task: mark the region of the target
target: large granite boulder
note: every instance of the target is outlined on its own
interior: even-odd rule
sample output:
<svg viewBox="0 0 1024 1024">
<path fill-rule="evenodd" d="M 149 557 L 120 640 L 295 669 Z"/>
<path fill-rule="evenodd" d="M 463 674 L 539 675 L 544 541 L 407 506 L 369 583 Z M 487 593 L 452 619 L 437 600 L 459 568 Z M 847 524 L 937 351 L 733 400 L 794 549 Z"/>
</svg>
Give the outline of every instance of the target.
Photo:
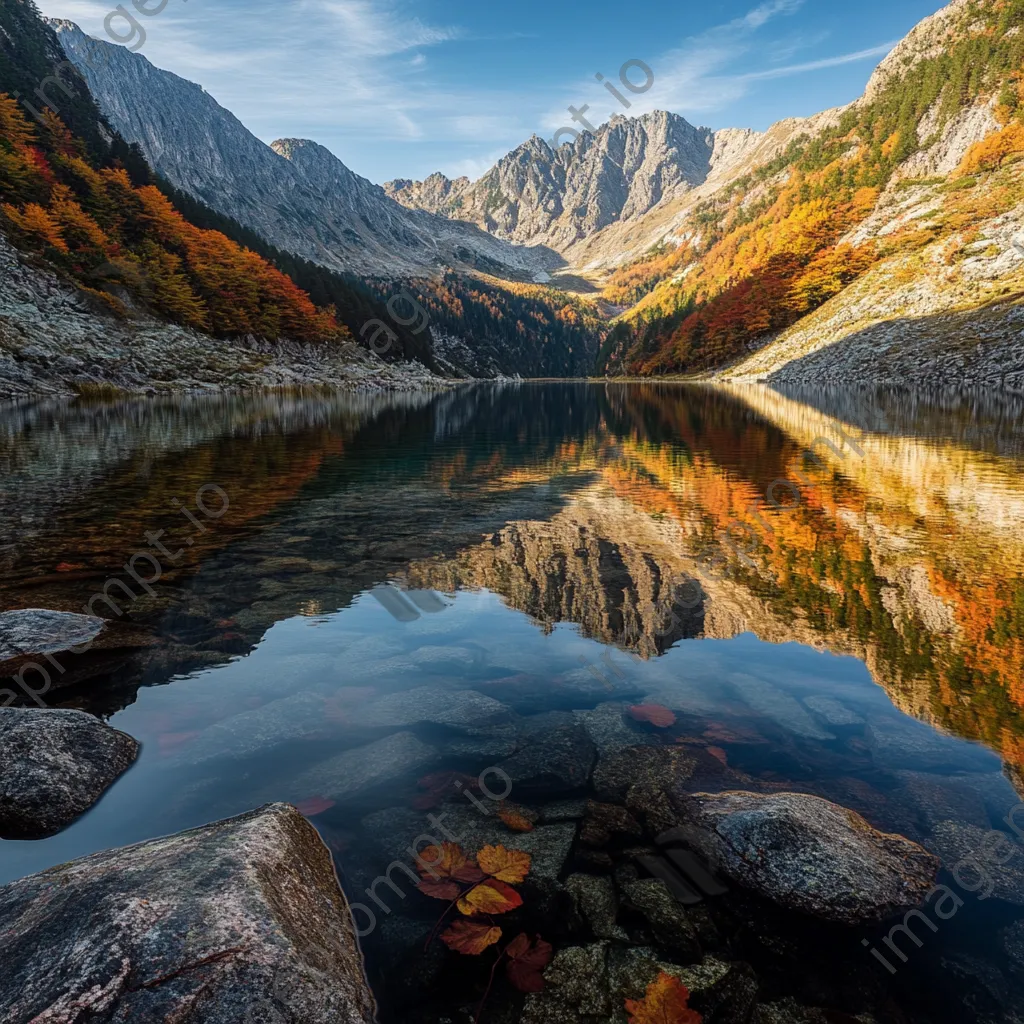
<svg viewBox="0 0 1024 1024">
<path fill-rule="evenodd" d="M 57 833 L 90 808 L 137 757 L 140 745 L 134 738 L 81 711 L 44 709 L 0 708 L 0 839 L 38 839 Z"/>
<path fill-rule="evenodd" d="M 0 960 L 5 964 L 0 986 L 4 1022 L 20 1024 L 36 1021 L 156 1022 L 175 1021 L 209 1024 L 371 1024 L 375 1013 L 351 919 L 328 852 L 313 827 L 291 806 L 278 804 L 183 833 L 95 855 L 41 872 L 0 888 Z"/>
<path fill-rule="evenodd" d="M 902 909 L 918 906 L 934 885 L 940 860 L 906 837 L 879 832 L 855 812 L 816 796 L 794 793 L 761 794 L 734 791 L 715 794 L 699 793 L 691 795 L 684 809 L 689 821 L 677 833 L 714 865 L 737 882 L 787 907 L 821 919 L 851 925 L 881 921 Z"/>
</svg>

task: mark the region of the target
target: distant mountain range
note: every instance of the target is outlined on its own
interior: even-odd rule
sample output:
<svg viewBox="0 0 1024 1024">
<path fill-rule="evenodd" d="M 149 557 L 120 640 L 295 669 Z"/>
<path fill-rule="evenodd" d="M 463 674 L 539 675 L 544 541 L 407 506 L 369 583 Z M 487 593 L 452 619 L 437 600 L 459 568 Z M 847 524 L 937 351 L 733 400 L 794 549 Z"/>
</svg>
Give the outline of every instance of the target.
<svg viewBox="0 0 1024 1024">
<path fill-rule="evenodd" d="M 955 0 L 919 24 L 875 70 L 862 97 L 846 106 L 778 122 L 765 131 L 695 127 L 665 110 L 611 121 L 554 150 L 536 135 L 502 158 L 477 181 L 434 174 L 420 182 L 399 178 L 380 187 L 355 174 L 317 142 L 292 138 L 265 145 L 199 86 L 157 68 L 139 54 L 88 38 L 68 20 L 49 23 L 112 128 L 177 192 L 179 206 L 195 201 L 199 220 L 265 255 L 323 306 L 332 305 L 357 340 L 366 308 L 378 310 L 399 289 L 408 288 L 431 313 L 430 334 L 404 336 L 390 357 L 415 358 L 444 373 L 545 375 L 600 373 L 650 376 L 704 372 L 741 378 L 823 382 L 970 383 L 1024 387 L 1024 160 L 1024 4 L 1018 0 Z"/>
<path fill-rule="evenodd" d="M 786 121 L 763 134 L 749 130 L 695 128 L 680 115 L 659 111 L 637 118 L 614 117 L 610 122 L 555 151 L 536 135 L 515 149 L 476 182 L 434 174 L 423 182 L 397 180 L 378 186 L 355 174 L 323 147 L 308 139 L 283 139 L 266 146 L 201 87 L 153 66 L 143 55 L 88 37 L 71 21 L 51 19 L 67 55 L 84 76 L 105 115 L 125 138 L 138 145 L 155 171 L 177 187 L 261 235 L 275 245 L 336 270 L 401 278 L 449 267 L 482 271 L 514 280 L 544 281 L 593 261 L 584 257 L 594 247 L 602 251 L 601 266 L 614 266 L 625 258 L 619 234 L 610 233 L 607 247 L 595 241 L 608 227 L 626 228 L 696 189 L 718 187 L 743 169 L 772 158 L 799 132 L 813 130 L 832 115 Z M 103 57 L 89 59 L 98 46 Z"/>
</svg>

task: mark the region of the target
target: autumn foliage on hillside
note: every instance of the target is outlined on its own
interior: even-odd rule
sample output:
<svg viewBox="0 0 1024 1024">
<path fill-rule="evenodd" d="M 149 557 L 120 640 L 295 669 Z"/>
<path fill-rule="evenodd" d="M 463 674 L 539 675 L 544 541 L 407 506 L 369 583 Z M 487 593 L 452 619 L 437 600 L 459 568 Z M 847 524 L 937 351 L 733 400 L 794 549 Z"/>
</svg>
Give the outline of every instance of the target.
<svg viewBox="0 0 1024 1024">
<path fill-rule="evenodd" d="M 21 249 L 36 253 L 107 303 L 116 312 L 126 312 L 119 294 L 163 317 L 218 336 L 254 335 L 273 340 L 285 337 L 312 343 L 351 337 L 346 329 L 337 325 L 333 310 L 316 308 L 306 293 L 257 254 L 234 243 L 220 232 L 200 229 L 189 223 L 154 185 L 134 186 L 123 168 L 97 168 L 88 158 L 87 149 L 49 109 L 40 124 L 28 119 L 13 98 L 0 93 L 0 226 Z"/>
<path fill-rule="evenodd" d="M 450 271 L 433 280 L 415 279 L 407 287 L 427 313 L 432 328 L 445 335 L 472 339 L 475 352 L 493 352 L 506 372 L 535 377 L 571 377 L 591 374 L 605 324 L 594 302 L 543 285 L 508 281 L 482 274 L 471 276 Z M 395 293 L 393 282 L 367 282 L 383 301 Z"/>
<path fill-rule="evenodd" d="M 833 125 L 813 137 L 800 136 L 779 156 L 694 208 L 676 250 L 660 250 L 612 275 L 604 294 L 611 303 L 636 304 L 621 320 L 602 354 L 604 367 L 616 366 L 643 375 L 706 370 L 730 362 L 823 304 L 865 272 L 885 252 L 872 241 L 849 243 L 849 233 L 871 213 L 897 168 L 911 155 L 930 144 L 964 107 L 987 95 L 998 99 L 997 114 L 1006 127 L 971 148 L 958 171 L 960 175 L 993 170 L 1024 149 L 1024 0 L 968 7 L 953 39 L 885 84 L 870 102 L 850 107 Z M 926 113 L 938 127 L 928 139 L 918 132 Z"/>
</svg>

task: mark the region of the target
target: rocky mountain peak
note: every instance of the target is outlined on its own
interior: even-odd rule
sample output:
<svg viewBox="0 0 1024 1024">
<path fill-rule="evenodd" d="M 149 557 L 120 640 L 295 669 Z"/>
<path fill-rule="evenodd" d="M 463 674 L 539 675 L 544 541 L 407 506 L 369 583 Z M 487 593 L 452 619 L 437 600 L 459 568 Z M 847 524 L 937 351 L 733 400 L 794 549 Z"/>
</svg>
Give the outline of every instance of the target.
<svg viewBox="0 0 1024 1024">
<path fill-rule="evenodd" d="M 972 9 L 997 6 L 997 0 L 953 0 L 947 5 L 918 23 L 879 64 L 869 80 L 860 103 L 871 103 L 889 82 L 904 75 L 919 61 L 941 54 L 945 44 L 958 27 L 962 19 Z"/>
<path fill-rule="evenodd" d="M 614 116 L 607 122 L 554 149 L 536 133 L 511 151 L 475 183 L 463 177 L 453 182 L 441 174 L 434 174 L 422 182 L 396 181 L 385 184 L 385 191 L 403 205 L 460 220 L 468 220 L 492 234 L 519 243 L 544 243 L 559 251 L 615 222 L 641 216 L 667 198 L 683 193 L 705 181 L 711 169 L 715 136 L 708 128 L 696 128 L 679 115 L 665 111 L 655 111 L 638 117 Z"/>
</svg>

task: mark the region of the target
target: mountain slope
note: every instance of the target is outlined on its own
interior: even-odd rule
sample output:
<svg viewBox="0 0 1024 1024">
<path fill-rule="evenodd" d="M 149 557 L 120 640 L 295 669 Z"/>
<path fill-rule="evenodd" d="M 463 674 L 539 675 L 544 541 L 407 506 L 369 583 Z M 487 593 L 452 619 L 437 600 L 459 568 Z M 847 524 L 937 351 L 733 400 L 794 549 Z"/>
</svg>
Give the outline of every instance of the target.
<svg viewBox="0 0 1024 1024">
<path fill-rule="evenodd" d="M 562 262 L 551 252 L 519 247 L 490 236 L 471 225 L 444 220 L 426 212 L 405 210 L 379 187 L 352 172 L 326 149 L 306 140 L 280 140 L 268 148 L 199 86 L 153 66 L 145 57 L 109 43 L 93 40 L 70 21 L 51 21 L 67 55 L 83 75 L 104 114 L 126 139 L 138 144 L 156 172 L 181 189 L 261 235 L 276 246 L 333 269 L 395 278 L 431 272 L 443 266 L 467 266 L 524 279 Z"/>
<path fill-rule="evenodd" d="M 613 117 L 610 122 L 555 150 L 536 135 L 500 160 L 489 173 L 471 185 L 465 178 L 454 184 L 437 174 L 425 183 L 387 183 L 384 189 L 408 205 L 472 222 L 502 238 L 522 243 L 544 243 L 560 251 L 616 221 L 640 216 L 665 198 L 688 190 L 708 178 L 714 152 L 714 135 L 707 129 L 695 128 L 678 115 L 660 111 L 638 118 Z"/>
<path fill-rule="evenodd" d="M 146 162 L 105 123 L 81 78 L 65 67 L 66 85 L 53 74 L 63 55 L 51 29 L 43 23 L 33 5 L 21 0 L 1 0 L 0 11 L 0 89 L 20 94 L 32 81 L 45 83 L 30 95 L 59 93 L 61 98 L 40 109 L 0 91 L 0 226 L 17 246 L 40 257 L 90 294 L 98 306 L 126 318 L 135 313 L 152 314 L 219 337 L 254 335 L 273 340 L 283 337 L 318 343 L 351 341 L 346 329 L 338 325 L 331 310 L 319 310 L 291 280 L 254 253 L 239 246 L 217 231 L 203 230 L 190 223 L 150 181 Z M 54 113 L 58 101 L 74 131 Z"/>
<path fill-rule="evenodd" d="M 687 212 L 675 247 L 654 253 L 613 275 L 604 297 L 631 307 L 617 327 L 604 354 L 606 367 L 642 375 L 713 370 L 744 356 L 830 301 L 841 306 L 859 276 L 884 263 L 902 282 L 920 276 L 919 302 L 909 308 L 896 297 L 890 305 L 878 304 L 879 319 L 925 316 L 1014 294 L 1020 258 L 1005 224 L 1020 224 L 1020 172 L 1014 165 L 1024 152 L 1024 108 L 1021 79 L 1024 68 L 1024 4 L 1018 0 L 957 0 L 918 26 L 873 75 L 865 95 L 816 133 L 794 137 L 783 153 L 702 200 Z M 995 362 L 1007 369 L 1014 359 L 1015 314 L 1008 313 L 996 339 L 1003 347 Z M 977 251 L 984 231 L 988 270 L 966 262 L 962 281 L 955 265 Z M 957 288 L 978 270 L 982 277 L 991 270 L 992 288 Z M 913 367 L 913 362 L 897 358 L 885 371 L 888 380 Z M 983 378 L 1003 372 L 989 365 Z"/>
<path fill-rule="evenodd" d="M 744 171 L 774 158 L 796 134 L 818 130 L 836 119 L 840 112 L 828 111 L 809 119 L 788 119 L 761 133 L 748 129 L 712 130 L 694 127 L 678 114 L 658 110 L 634 119 L 616 115 L 609 122 L 554 151 L 536 135 L 511 152 L 475 183 L 464 177 L 453 181 L 437 172 L 420 183 L 403 179 L 385 183 L 384 190 L 405 206 L 473 223 L 498 237 L 524 244 L 544 244 L 562 254 L 576 272 L 593 277 L 648 250 L 667 236 L 696 199 L 711 194 Z"/>
</svg>

